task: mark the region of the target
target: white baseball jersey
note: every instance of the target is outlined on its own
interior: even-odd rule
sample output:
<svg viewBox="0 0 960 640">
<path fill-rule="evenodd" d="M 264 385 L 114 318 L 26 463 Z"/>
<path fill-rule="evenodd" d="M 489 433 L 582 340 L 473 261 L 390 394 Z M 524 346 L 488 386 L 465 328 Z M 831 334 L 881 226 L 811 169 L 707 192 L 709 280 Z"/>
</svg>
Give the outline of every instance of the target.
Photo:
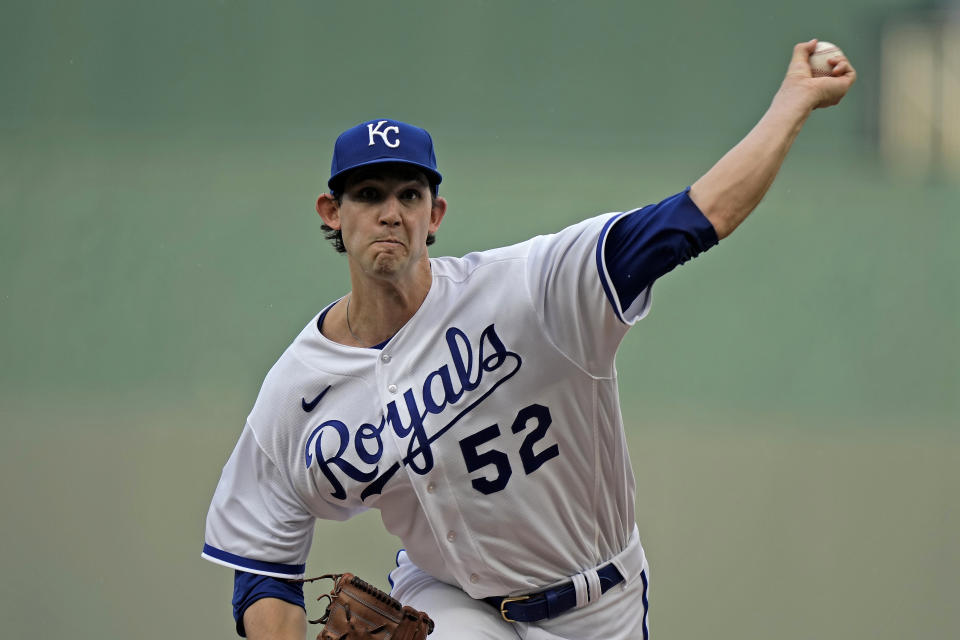
<svg viewBox="0 0 960 640">
<path fill-rule="evenodd" d="M 368 508 L 379 509 L 386 528 L 402 540 L 410 559 L 423 570 L 477 598 L 536 590 L 603 563 L 625 549 L 634 531 L 634 481 L 619 408 L 615 353 L 628 327 L 649 310 L 649 287 L 626 309 L 620 308 L 603 262 L 605 231 L 623 214 L 607 214 L 513 246 L 451 258 L 431 258 L 432 285 L 419 311 L 380 349 L 350 347 L 328 340 L 319 330 L 322 313 L 303 330 L 270 371 L 218 485 L 207 518 L 204 558 L 242 570 L 281 577 L 302 576 L 316 518 L 344 520 Z"/>
</svg>

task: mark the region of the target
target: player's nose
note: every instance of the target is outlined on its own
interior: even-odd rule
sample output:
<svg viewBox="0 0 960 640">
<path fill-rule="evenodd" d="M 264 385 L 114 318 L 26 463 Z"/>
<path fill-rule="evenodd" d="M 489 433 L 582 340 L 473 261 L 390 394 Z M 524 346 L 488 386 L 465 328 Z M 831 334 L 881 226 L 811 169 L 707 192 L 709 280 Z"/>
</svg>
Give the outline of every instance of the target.
<svg viewBox="0 0 960 640">
<path fill-rule="evenodd" d="M 381 224 L 394 225 L 399 224 L 400 220 L 400 210 L 401 204 L 396 195 L 391 195 L 385 198 L 379 212 L 379 220 Z"/>
</svg>

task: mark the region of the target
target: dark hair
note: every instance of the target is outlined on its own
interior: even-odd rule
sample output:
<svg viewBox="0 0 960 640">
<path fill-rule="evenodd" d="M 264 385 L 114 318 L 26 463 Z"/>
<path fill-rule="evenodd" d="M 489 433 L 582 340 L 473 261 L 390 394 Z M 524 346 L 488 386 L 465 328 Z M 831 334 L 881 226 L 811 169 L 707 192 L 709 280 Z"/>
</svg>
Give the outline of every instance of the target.
<svg viewBox="0 0 960 640">
<path fill-rule="evenodd" d="M 334 248 L 339 253 L 346 253 L 346 249 L 343 243 L 341 230 L 332 228 L 322 222 L 321 229 L 323 230 L 325 238 L 330 241 Z M 339 190 L 331 190 L 331 194 L 339 206 L 342 202 L 342 188 Z M 437 185 L 431 183 L 430 188 L 432 203 L 433 207 L 436 201 L 438 190 Z M 428 233 L 426 240 L 426 246 L 433 245 L 436 239 L 434 233 Z"/>
</svg>

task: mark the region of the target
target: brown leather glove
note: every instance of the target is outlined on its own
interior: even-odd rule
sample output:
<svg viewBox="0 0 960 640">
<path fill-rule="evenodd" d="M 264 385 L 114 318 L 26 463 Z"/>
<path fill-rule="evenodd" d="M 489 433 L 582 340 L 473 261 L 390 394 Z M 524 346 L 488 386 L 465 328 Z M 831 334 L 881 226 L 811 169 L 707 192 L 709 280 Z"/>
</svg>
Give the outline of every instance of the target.
<svg viewBox="0 0 960 640">
<path fill-rule="evenodd" d="M 311 624 L 322 623 L 323 627 L 316 640 L 423 640 L 434 630 L 434 624 L 427 614 L 402 604 L 388 594 L 349 573 L 339 574 L 330 574 L 302 581 L 307 582 L 328 578 L 334 579 L 334 590 L 318 597 L 318 601 L 328 597 L 329 603 L 323 616 L 316 620 L 310 620 Z"/>
</svg>

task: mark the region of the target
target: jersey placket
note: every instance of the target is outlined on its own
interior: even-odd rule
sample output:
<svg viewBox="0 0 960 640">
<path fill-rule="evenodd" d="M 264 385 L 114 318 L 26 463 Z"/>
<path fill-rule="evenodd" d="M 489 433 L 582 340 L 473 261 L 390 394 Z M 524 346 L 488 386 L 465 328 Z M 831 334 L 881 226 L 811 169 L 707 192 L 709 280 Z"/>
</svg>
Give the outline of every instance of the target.
<svg viewBox="0 0 960 640">
<path fill-rule="evenodd" d="M 385 428 L 389 433 L 388 439 L 395 444 L 402 469 L 415 493 L 420 509 L 430 528 L 447 570 L 453 575 L 464 590 L 473 597 L 483 597 L 492 587 L 495 593 L 501 593 L 505 587 L 488 565 L 459 507 L 457 488 L 450 483 L 446 470 L 447 464 L 457 464 L 455 436 L 449 432 L 428 445 L 432 454 L 432 465 L 423 473 L 404 462 L 413 434 L 399 436 L 389 420 Z M 376 365 L 376 375 L 384 406 L 394 401 L 400 408 L 400 415 L 409 415 L 404 395 L 410 389 L 417 396 L 422 389 L 416 376 L 396 376 L 392 372 L 413 370 L 413 365 L 394 357 L 387 347 L 381 354 Z M 436 423 L 442 423 L 446 413 L 427 417 Z M 427 429 L 431 433 L 437 429 Z"/>
</svg>

